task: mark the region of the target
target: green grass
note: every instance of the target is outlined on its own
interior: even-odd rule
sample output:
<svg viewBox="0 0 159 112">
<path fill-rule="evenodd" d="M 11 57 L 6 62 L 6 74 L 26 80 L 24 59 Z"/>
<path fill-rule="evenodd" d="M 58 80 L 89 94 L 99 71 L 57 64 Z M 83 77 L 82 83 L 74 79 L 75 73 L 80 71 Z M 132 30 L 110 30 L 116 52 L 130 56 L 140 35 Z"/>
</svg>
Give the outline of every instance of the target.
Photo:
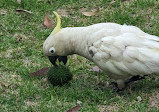
<svg viewBox="0 0 159 112">
<path fill-rule="evenodd" d="M 54 87 L 49 84 L 46 79 L 46 76 L 40 77 L 30 77 L 30 73 L 44 67 L 49 67 L 51 65 L 47 58 L 43 56 L 42 47 L 44 41 L 53 29 L 45 29 L 43 25 L 44 16 L 47 15 L 55 22 L 55 18 L 52 12 L 61 9 L 68 11 L 69 15 L 65 17 L 62 17 L 62 27 L 71 26 L 86 26 L 97 23 L 104 22 L 114 22 L 122 24 L 134 25 L 141 28 L 145 32 L 159 36 L 159 2 L 156 0 L 131 0 L 122 2 L 118 0 L 114 3 L 110 4 L 111 0 L 57 0 L 51 0 L 51 6 L 47 1 L 49 0 L 23 0 L 21 5 L 17 4 L 16 0 L 0 0 L 0 112 L 11 112 L 9 111 L 17 112 L 30 111 L 37 112 L 35 111 L 48 112 L 63 112 L 76 105 L 78 101 L 82 102 L 80 112 L 93 112 L 104 111 L 132 112 L 155 112 L 159 111 L 157 104 L 159 104 L 159 77 L 155 75 L 144 80 L 135 83 L 131 85 L 125 90 L 123 96 L 112 92 L 110 87 L 104 86 L 104 90 L 100 89 L 95 89 L 100 87 L 99 83 L 111 81 L 107 76 L 102 73 L 96 73 L 90 70 L 94 65 L 93 63 L 79 56 L 70 56 L 69 59 L 68 65 L 73 75 L 73 80 L 67 85 L 60 87 Z M 83 8 L 90 10 L 98 7 L 100 10 L 99 15 L 90 17 L 86 17 L 79 11 Z M 29 14 L 25 12 L 16 12 L 16 9 L 23 9 L 33 12 L 33 14 Z M 140 101 L 135 101 L 139 95 L 143 99 Z M 151 104 L 155 102 L 155 106 Z"/>
</svg>

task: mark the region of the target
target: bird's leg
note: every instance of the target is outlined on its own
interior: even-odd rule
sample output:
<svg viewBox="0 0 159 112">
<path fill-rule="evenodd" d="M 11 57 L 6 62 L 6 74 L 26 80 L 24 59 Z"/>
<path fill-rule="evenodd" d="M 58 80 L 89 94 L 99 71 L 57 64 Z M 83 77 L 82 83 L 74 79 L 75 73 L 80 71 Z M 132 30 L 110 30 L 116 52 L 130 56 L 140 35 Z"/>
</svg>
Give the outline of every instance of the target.
<svg viewBox="0 0 159 112">
<path fill-rule="evenodd" d="M 116 82 L 112 82 L 113 86 L 114 84 L 113 92 L 119 92 L 124 90 L 125 88 L 125 81 L 121 79 L 117 80 Z"/>
<path fill-rule="evenodd" d="M 123 91 L 128 84 L 132 82 L 140 80 L 145 79 L 146 76 L 149 76 L 147 75 L 141 76 L 137 75 L 135 76 L 134 76 L 130 78 L 125 81 L 120 79 L 115 82 L 112 82 L 113 86 L 114 84 L 113 92 L 118 92 Z"/>
<path fill-rule="evenodd" d="M 145 79 L 146 76 L 149 76 L 147 75 L 141 76 L 137 75 L 135 76 L 134 76 L 126 80 L 125 83 L 126 85 L 132 82 L 140 80 Z"/>
<path fill-rule="evenodd" d="M 111 82 L 111 85 L 113 85 L 112 92 L 119 92 L 120 90 L 118 87 L 116 82 Z"/>
<path fill-rule="evenodd" d="M 128 84 L 132 82 L 140 80 L 145 79 L 146 76 L 149 76 L 147 75 L 141 76 L 137 75 L 135 76 L 134 76 L 130 78 L 125 81 L 120 79 L 118 80 L 116 81 L 118 82 L 112 82 L 113 86 L 114 84 L 113 92 L 118 92 L 123 91 Z"/>
</svg>

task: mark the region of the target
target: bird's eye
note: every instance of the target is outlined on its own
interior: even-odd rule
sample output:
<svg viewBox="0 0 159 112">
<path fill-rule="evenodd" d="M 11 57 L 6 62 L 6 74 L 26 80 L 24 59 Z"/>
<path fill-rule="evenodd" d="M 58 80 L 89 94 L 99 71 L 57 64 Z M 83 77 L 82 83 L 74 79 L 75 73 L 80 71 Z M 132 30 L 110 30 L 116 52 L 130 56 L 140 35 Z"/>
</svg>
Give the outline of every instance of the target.
<svg viewBox="0 0 159 112">
<path fill-rule="evenodd" d="M 55 50 L 52 46 L 49 50 L 50 53 L 53 54 L 55 53 Z"/>
</svg>

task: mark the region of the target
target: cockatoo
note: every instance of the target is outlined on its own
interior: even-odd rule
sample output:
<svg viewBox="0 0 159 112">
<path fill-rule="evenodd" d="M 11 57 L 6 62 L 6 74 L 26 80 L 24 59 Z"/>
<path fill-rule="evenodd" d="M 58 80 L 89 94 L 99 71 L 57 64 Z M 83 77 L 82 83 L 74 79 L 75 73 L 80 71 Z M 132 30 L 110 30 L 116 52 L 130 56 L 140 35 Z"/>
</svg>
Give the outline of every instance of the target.
<svg viewBox="0 0 159 112">
<path fill-rule="evenodd" d="M 56 65 L 56 60 L 58 59 L 66 64 L 68 55 L 77 54 L 84 57 L 93 62 L 105 73 L 111 78 L 115 80 L 119 88 L 125 88 L 125 81 L 131 77 L 136 76 L 143 76 L 145 75 L 159 72 L 159 38 L 156 36 L 148 34 L 144 32 L 139 28 L 134 26 L 126 25 L 122 25 L 114 23 L 100 23 L 85 27 L 71 27 L 61 28 L 61 21 L 59 16 L 55 11 L 54 13 L 57 19 L 57 25 L 49 36 L 45 41 L 43 45 L 43 51 L 44 55 L 48 56 L 52 64 Z"/>
</svg>

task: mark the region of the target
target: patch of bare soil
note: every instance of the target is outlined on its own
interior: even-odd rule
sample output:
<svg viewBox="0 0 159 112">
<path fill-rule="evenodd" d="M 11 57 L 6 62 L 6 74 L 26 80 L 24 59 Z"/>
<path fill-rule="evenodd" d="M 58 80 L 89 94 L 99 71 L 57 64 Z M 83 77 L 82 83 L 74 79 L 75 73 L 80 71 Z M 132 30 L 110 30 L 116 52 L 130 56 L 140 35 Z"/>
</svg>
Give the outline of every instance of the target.
<svg viewBox="0 0 159 112">
<path fill-rule="evenodd" d="M 153 93 L 149 100 L 149 104 L 151 104 L 148 106 L 153 107 L 158 107 L 159 109 L 159 93 L 158 92 L 154 92 L 156 93 Z"/>
<path fill-rule="evenodd" d="M 119 110 L 117 109 L 119 109 L 117 104 L 112 104 L 110 105 L 98 105 L 99 111 L 102 112 L 111 112 L 115 111 L 115 112 Z"/>
<path fill-rule="evenodd" d="M 16 33 L 15 32 L 14 37 L 17 41 L 22 42 L 28 40 L 28 37 L 22 34 Z"/>
<path fill-rule="evenodd" d="M 21 77 L 21 76 L 14 74 L 16 73 L 10 72 L 4 72 L 0 70 L 1 74 L 0 72 L 0 89 L 2 94 L 0 95 L 5 96 L 10 94 L 11 95 L 16 95 L 20 94 L 18 93 L 19 91 L 18 90 L 20 89 L 18 89 L 21 85 L 22 78 Z"/>
<path fill-rule="evenodd" d="M 69 13 L 66 9 L 58 9 L 57 11 L 59 15 L 65 17 L 69 17 L 70 14 Z"/>
</svg>

